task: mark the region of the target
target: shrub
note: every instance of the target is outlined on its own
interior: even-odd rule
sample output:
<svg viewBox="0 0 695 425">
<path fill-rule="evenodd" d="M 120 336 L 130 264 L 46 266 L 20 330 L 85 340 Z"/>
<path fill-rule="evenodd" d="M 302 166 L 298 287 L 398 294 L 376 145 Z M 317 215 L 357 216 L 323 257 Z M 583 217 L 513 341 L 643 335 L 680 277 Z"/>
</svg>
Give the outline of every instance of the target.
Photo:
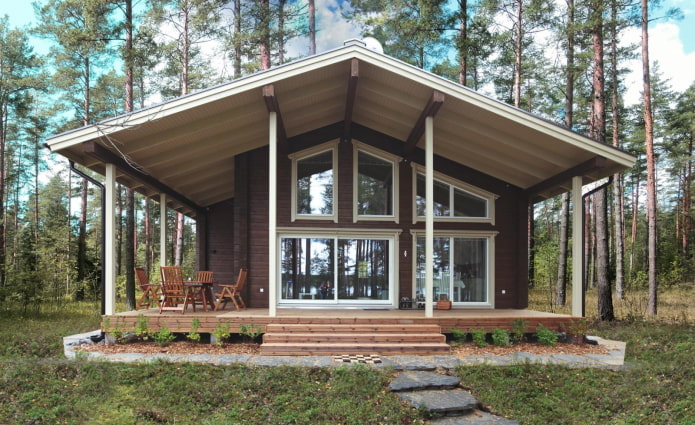
<svg viewBox="0 0 695 425">
<path fill-rule="evenodd" d="M 546 328 L 539 324 L 536 333 L 536 338 L 540 344 L 548 346 L 554 346 L 558 341 L 558 337 L 557 333 L 551 330 Z"/>
<path fill-rule="evenodd" d="M 200 334 L 197 332 L 200 327 L 200 321 L 198 318 L 194 318 L 191 323 L 191 327 L 189 332 L 186 336 L 188 339 L 195 342 L 199 342 L 201 338 Z"/>
<path fill-rule="evenodd" d="M 502 329 L 494 329 L 491 334 L 493 345 L 501 347 L 506 347 L 511 345 L 509 333 Z"/>
<path fill-rule="evenodd" d="M 149 322 L 149 318 L 144 316 L 143 314 L 139 314 L 135 327 L 135 334 L 137 338 L 146 341 L 149 337 L 149 330 L 148 326 Z"/>
<path fill-rule="evenodd" d="M 461 330 L 457 328 L 451 328 L 450 331 L 452 335 L 452 346 L 459 346 L 465 342 L 467 335 L 466 333 Z"/>
<path fill-rule="evenodd" d="M 250 325 L 240 324 L 240 328 L 239 333 L 246 338 L 253 342 L 259 336 L 263 333 L 263 329 L 261 326 L 257 326 L 252 323 Z"/>
<path fill-rule="evenodd" d="M 511 339 L 512 343 L 520 343 L 524 341 L 527 330 L 528 322 L 527 322 L 521 318 L 513 321 L 512 324 L 512 330 Z"/>
<path fill-rule="evenodd" d="M 484 347 L 488 345 L 487 341 L 486 340 L 486 334 L 485 330 L 481 329 L 473 329 L 470 331 L 472 338 L 472 340 L 475 346 L 480 347 Z"/>
<path fill-rule="evenodd" d="M 168 345 L 175 340 L 175 335 L 165 326 L 161 326 L 158 332 L 155 333 L 153 338 L 155 342 L 159 345 L 163 347 Z"/>
<path fill-rule="evenodd" d="M 215 337 L 217 345 L 222 345 L 224 341 L 229 338 L 230 334 L 230 328 L 228 323 L 224 322 L 218 322 L 216 328 L 212 333 Z"/>
</svg>

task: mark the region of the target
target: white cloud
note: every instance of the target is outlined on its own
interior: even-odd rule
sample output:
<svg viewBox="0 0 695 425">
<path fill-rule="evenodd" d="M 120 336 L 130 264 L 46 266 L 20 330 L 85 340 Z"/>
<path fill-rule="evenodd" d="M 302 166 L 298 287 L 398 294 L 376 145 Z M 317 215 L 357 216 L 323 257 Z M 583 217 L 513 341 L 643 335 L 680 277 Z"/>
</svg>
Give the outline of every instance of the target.
<svg viewBox="0 0 695 425">
<path fill-rule="evenodd" d="M 344 41 L 354 38 L 360 38 L 360 31 L 357 25 L 348 21 L 342 17 L 340 8 L 337 4 L 336 0 L 316 0 L 316 27 L 317 31 L 316 40 L 316 47 L 317 53 L 319 53 L 343 46 Z M 288 46 L 288 54 L 292 57 L 308 55 L 309 49 L 309 44 L 308 37 L 301 37 L 290 42 Z"/>
<path fill-rule="evenodd" d="M 675 23 L 661 23 L 649 28 L 649 54 L 651 65 L 658 61 L 660 73 L 670 81 L 671 88 L 677 92 L 684 92 L 695 80 L 695 75 L 692 71 L 695 67 L 695 52 L 686 53 L 680 37 L 680 29 Z M 626 65 L 630 71 L 624 82 L 627 88 L 624 100 L 626 105 L 641 103 L 642 80 L 641 47 L 636 48 L 637 59 L 629 61 Z M 641 42 L 641 30 L 637 28 L 629 28 L 621 38 L 623 45 L 635 44 L 639 46 Z M 652 65 L 651 70 L 655 70 Z"/>
</svg>

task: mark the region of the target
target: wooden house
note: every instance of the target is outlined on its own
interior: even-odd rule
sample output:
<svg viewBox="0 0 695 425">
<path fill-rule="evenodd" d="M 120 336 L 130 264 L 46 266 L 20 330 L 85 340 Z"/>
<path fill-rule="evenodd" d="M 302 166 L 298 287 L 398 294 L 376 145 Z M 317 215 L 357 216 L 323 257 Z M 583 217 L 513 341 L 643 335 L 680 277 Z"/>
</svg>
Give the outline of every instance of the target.
<svg viewBox="0 0 695 425">
<path fill-rule="evenodd" d="M 106 314 L 114 314 L 114 188 L 117 181 L 197 220 L 198 268 L 213 270 L 218 281 L 233 281 L 241 266 L 249 269 L 245 300 L 250 307 L 264 309 L 268 318 L 290 310 L 341 311 L 342 317 L 368 309 L 393 310 L 419 304 L 421 317 L 432 317 L 437 299 L 450 299 L 454 311 L 524 309 L 528 304 L 528 224 L 529 205 L 571 189 L 574 205 L 582 204 L 582 188 L 630 167 L 635 160 L 631 155 L 410 65 L 371 50 L 355 39 L 342 47 L 50 138 L 49 149 L 105 176 L 106 208 Z M 573 272 L 573 315 L 581 316 L 581 268 Z M 574 233 L 573 258 L 581 258 L 581 232 Z M 581 208 L 574 208 L 573 230 L 582 232 Z"/>
</svg>

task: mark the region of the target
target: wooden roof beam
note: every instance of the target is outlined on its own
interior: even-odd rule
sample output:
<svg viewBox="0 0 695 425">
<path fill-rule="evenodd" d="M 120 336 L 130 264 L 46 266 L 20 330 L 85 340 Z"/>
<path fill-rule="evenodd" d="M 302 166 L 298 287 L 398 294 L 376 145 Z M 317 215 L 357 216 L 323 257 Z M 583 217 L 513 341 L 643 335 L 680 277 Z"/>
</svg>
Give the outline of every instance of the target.
<svg viewBox="0 0 695 425">
<path fill-rule="evenodd" d="M 288 148 L 287 135 L 279 105 L 274 89 L 274 85 L 270 84 L 263 87 L 262 91 L 268 112 L 274 112 L 277 114 L 278 146 L 279 151 L 286 154 L 289 150 Z"/>
<path fill-rule="evenodd" d="M 404 150 L 404 158 L 408 158 L 414 151 L 425 130 L 425 121 L 427 117 L 434 117 L 444 102 L 445 98 L 444 94 L 435 90 L 422 112 L 405 143 Z"/>
<path fill-rule="evenodd" d="M 525 190 L 525 192 L 529 198 L 535 202 L 540 194 L 555 187 L 561 186 L 570 182 L 573 177 L 578 176 L 584 176 L 607 166 L 608 164 L 608 160 L 601 156 L 596 156 L 570 169 L 557 174 Z"/>
<path fill-rule="evenodd" d="M 350 66 L 350 74 L 348 83 L 348 87 L 346 99 L 345 116 L 344 115 L 343 131 L 341 140 L 346 141 L 351 139 L 351 129 L 353 112 L 357 89 L 357 85 L 359 77 L 359 62 L 356 58 L 352 58 Z"/>
<path fill-rule="evenodd" d="M 171 199 L 194 212 L 197 216 L 203 209 L 202 207 L 151 176 L 135 168 L 123 158 L 113 153 L 104 147 L 94 141 L 82 142 L 83 152 L 88 155 L 97 159 L 104 163 L 109 163 L 115 165 L 118 171 L 124 175 L 146 186 L 153 188 L 156 192 L 165 194 Z"/>
</svg>

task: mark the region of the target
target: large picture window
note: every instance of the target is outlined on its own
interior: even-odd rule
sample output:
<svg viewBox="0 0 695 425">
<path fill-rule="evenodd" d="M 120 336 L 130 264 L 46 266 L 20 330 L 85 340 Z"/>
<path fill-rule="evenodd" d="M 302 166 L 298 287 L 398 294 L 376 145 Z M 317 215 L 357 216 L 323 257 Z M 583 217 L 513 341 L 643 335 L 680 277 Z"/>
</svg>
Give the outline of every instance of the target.
<svg viewBox="0 0 695 425">
<path fill-rule="evenodd" d="M 438 174 L 434 179 L 433 217 L 437 220 L 472 221 L 494 222 L 494 205 L 495 195 L 486 191 Z M 426 179 L 423 171 L 418 168 L 415 173 L 414 195 L 415 211 L 415 221 L 424 220 L 426 212 Z"/>
<path fill-rule="evenodd" d="M 280 303 L 293 304 L 375 304 L 392 305 L 393 279 L 393 259 L 395 236 L 374 237 L 344 236 L 323 236 L 309 237 L 288 235 L 280 238 Z"/>
<path fill-rule="evenodd" d="M 369 146 L 355 142 L 354 197 L 354 220 L 385 220 L 398 222 L 397 205 L 398 159 L 394 156 L 378 150 Z"/>
<path fill-rule="evenodd" d="M 320 219 L 337 220 L 336 208 L 337 192 L 337 159 L 336 150 L 333 145 L 323 145 L 313 149 L 301 152 L 293 156 L 293 184 L 292 188 L 293 208 L 292 219 Z"/>
<path fill-rule="evenodd" d="M 437 234 L 433 241 L 433 299 L 437 301 L 442 295 L 455 303 L 475 305 L 491 305 L 492 283 L 492 260 L 491 256 L 493 241 L 493 234 L 469 235 L 445 235 Z M 415 297 L 426 297 L 425 236 L 418 231 L 416 238 L 415 277 Z"/>
</svg>

